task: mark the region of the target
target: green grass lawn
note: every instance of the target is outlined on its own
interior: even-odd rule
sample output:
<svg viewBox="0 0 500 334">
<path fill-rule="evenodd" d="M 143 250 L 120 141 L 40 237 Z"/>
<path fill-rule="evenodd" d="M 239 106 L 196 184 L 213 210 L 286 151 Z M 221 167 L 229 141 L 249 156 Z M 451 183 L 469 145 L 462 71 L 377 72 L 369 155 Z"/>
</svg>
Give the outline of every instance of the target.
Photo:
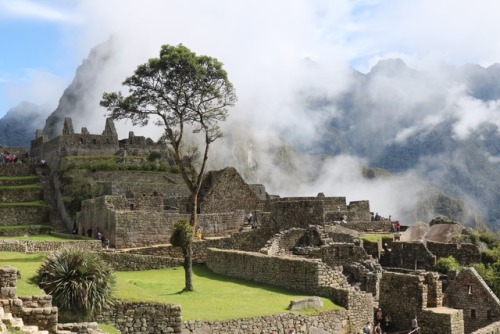
<svg viewBox="0 0 500 334">
<path fill-rule="evenodd" d="M 157 270 L 126 272 L 116 272 L 117 280 L 116 290 L 114 294 L 116 298 L 132 301 L 148 301 L 162 303 L 180 304 L 182 308 L 182 314 L 183 320 L 225 320 L 268 315 L 287 312 L 286 308 L 291 300 L 301 298 L 302 294 L 259 283 L 237 279 L 215 274 L 203 266 L 194 266 L 193 280 L 196 291 L 180 293 L 184 286 L 184 271 L 181 267 Z M 24 254 L 12 252 L 0 252 L 0 266 L 10 265 L 17 268 L 21 273 L 21 279 L 17 285 L 17 295 L 21 296 L 38 295 L 44 295 L 43 291 L 28 283 L 28 279 L 33 276 L 43 260 L 43 254 Z M 323 311 L 342 308 L 323 297 Z M 301 313 L 311 314 L 317 310 L 307 310 Z"/>
<path fill-rule="evenodd" d="M 71 236 L 73 235 L 68 235 L 68 238 L 66 238 L 54 235 L 45 235 L 31 234 L 27 236 L 0 236 L 0 239 L 4 239 L 9 240 L 9 239 L 18 240 L 42 241 L 50 241 L 63 242 L 73 240 L 75 239 Z M 11 229 L 15 229 L 19 228 L 20 225 L 16 225 L 12 226 L 5 226 L 6 229 L 10 228 Z M 1 232 L 2 228 L 0 228 Z M 87 239 L 91 239 L 93 238 L 89 238 Z M 80 239 L 78 240 L 82 240 L 84 239 Z"/>
<path fill-rule="evenodd" d="M 364 241 L 365 240 L 373 242 L 377 242 L 383 238 L 389 237 L 393 237 L 391 233 L 366 233 L 361 236 L 361 237 Z"/>
</svg>

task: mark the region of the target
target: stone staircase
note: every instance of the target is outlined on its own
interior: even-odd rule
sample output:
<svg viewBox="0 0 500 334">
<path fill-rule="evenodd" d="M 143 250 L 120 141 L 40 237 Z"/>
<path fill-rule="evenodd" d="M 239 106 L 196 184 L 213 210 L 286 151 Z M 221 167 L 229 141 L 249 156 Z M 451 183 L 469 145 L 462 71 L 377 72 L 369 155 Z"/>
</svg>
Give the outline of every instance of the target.
<svg viewBox="0 0 500 334">
<path fill-rule="evenodd" d="M 0 322 L 1 320 L 0 329 L 0 333 L 12 333 L 13 330 L 20 332 L 18 333 L 35 334 L 49 334 L 49 331 L 45 330 L 39 330 L 38 326 L 28 325 L 24 325 L 23 319 L 13 317 L 11 313 L 5 313 L 3 307 L 0 307 Z M 61 332 L 56 334 L 62 334 Z"/>
</svg>

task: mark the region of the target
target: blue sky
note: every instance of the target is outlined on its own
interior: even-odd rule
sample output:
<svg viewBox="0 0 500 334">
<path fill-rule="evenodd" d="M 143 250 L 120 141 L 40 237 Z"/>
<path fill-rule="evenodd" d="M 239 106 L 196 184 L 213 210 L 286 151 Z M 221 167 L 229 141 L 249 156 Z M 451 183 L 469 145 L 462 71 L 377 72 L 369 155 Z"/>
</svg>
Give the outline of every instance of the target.
<svg viewBox="0 0 500 334">
<path fill-rule="evenodd" d="M 207 1 L 149 0 L 142 1 L 94 0 L 0 0 L 0 118 L 10 108 L 25 100 L 54 109 L 63 90 L 71 81 L 77 67 L 88 54 L 90 48 L 104 41 L 113 34 L 124 34 L 130 41 L 130 67 L 151 55 L 164 43 L 176 44 L 181 43 L 220 58 L 233 72 L 244 94 L 257 94 L 249 79 L 256 73 L 248 68 L 262 69 L 262 81 L 282 77 L 294 70 L 298 61 L 307 57 L 318 62 L 331 63 L 332 76 L 342 64 L 366 72 L 381 58 L 402 57 L 408 65 L 417 68 L 431 67 L 440 61 L 453 64 L 478 63 L 487 66 L 500 60 L 500 28 L 497 17 L 500 10 L 500 2 L 493 0 L 439 2 L 428 0 L 329 0 L 252 1 L 242 2 L 218 0 Z"/>
</svg>

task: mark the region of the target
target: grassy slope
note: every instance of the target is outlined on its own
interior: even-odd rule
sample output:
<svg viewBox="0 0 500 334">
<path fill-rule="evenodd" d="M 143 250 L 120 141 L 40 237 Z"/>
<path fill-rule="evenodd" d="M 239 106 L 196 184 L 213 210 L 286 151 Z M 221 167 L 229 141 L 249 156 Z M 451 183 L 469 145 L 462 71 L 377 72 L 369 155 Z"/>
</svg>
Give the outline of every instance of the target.
<svg viewBox="0 0 500 334">
<path fill-rule="evenodd" d="M 268 315 L 287 312 L 286 308 L 291 300 L 296 299 L 304 295 L 268 285 L 216 275 L 204 267 L 195 267 L 193 276 L 196 292 L 180 293 L 184 286 L 184 272 L 182 268 L 175 268 L 134 272 L 116 272 L 117 282 L 115 296 L 120 299 L 134 301 L 150 301 L 155 302 L 181 304 L 183 320 L 223 320 Z M 21 279 L 17 285 L 17 295 L 21 296 L 38 295 L 43 295 L 43 291 L 28 283 L 28 279 L 33 276 L 40 265 L 44 254 L 23 254 L 11 252 L 0 252 L 0 266 L 11 265 L 17 268 L 21 273 Z M 324 305 L 323 310 L 340 309 L 329 300 L 323 298 Z"/>
</svg>

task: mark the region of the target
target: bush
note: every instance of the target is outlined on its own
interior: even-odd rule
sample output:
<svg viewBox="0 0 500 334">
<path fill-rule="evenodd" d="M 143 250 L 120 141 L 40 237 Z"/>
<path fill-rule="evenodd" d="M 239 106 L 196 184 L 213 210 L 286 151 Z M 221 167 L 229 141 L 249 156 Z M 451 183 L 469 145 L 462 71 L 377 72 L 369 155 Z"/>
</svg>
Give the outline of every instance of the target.
<svg viewBox="0 0 500 334">
<path fill-rule="evenodd" d="M 187 220 L 182 220 L 175 223 L 173 232 L 170 239 L 170 243 L 175 247 L 179 247 L 184 248 L 192 241 L 193 229 Z"/>
<path fill-rule="evenodd" d="M 65 321 L 91 321 L 94 315 L 110 304 L 112 291 L 115 285 L 116 279 L 110 266 L 105 262 L 95 253 L 91 253 L 72 250 L 62 250 L 48 255 L 32 280 L 48 294 L 52 296 L 53 303 L 59 308 L 59 318 Z"/>
<path fill-rule="evenodd" d="M 439 258 L 434 266 L 434 269 L 439 272 L 445 274 L 450 270 L 459 270 L 461 267 L 453 256 L 448 256 L 450 257 L 443 258 Z"/>
<path fill-rule="evenodd" d="M 157 151 L 153 151 L 148 155 L 147 160 L 150 162 L 154 162 L 159 161 L 162 157 L 161 153 Z"/>
</svg>

